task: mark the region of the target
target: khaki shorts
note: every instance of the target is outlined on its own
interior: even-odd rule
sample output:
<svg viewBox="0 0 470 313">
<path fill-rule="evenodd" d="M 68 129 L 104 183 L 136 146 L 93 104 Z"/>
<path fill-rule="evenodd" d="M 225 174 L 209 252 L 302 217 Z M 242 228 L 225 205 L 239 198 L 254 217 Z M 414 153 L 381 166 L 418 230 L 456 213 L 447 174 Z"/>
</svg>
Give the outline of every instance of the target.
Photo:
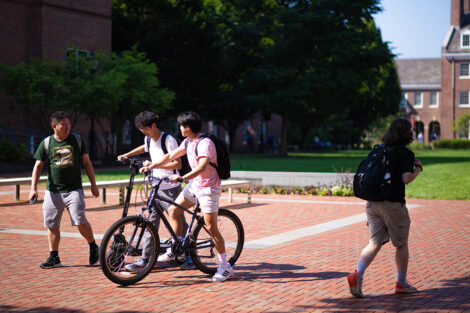
<svg viewBox="0 0 470 313">
<path fill-rule="evenodd" d="M 88 222 L 85 216 L 85 202 L 83 190 L 79 189 L 66 193 L 54 193 L 47 190 L 45 192 L 43 205 L 44 225 L 45 228 L 59 228 L 60 226 L 61 218 L 65 207 L 67 207 L 71 220 L 72 226 L 75 226 L 88 223 Z"/>
<path fill-rule="evenodd" d="M 395 247 L 400 247 L 406 245 L 408 242 L 410 223 L 411 223 L 406 205 L 399 202 L 392 202 L 384 201 L 378 202 L 372 201 L 368 201 L 366 205 L 366 211 L 369 229 L 370 231 L 370 238 L 374 243 L 383 244 L 391 239 L 392 242 Z"/>
<path fill-rule="evenodd" d="M 196 197 L 200 204 L 201 211 L 204 213 L 213 213 L 218 211 L 219 207 L 219 201 L 221 194 L 221 188 L 206 187 L 200 188 L 193 186 L 191 182 L 183 189 L 183 194 L 184 198 L 189 200 L 195 204 L 196 204 Z"/>
</svg>

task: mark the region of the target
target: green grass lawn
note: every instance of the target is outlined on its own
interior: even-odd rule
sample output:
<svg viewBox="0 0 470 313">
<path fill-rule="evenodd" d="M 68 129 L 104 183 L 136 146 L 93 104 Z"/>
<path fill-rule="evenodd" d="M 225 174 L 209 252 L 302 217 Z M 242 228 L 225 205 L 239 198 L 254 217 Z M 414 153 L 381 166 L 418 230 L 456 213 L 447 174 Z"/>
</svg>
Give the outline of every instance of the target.
<svg viewBox="0 0 470 313">
<path fill-rule="evenodd" d="M 455 199 L 470 200 L 470 150 L 417 150 L 414 155 L 421 160 L 424 170 L 415 181 L 406 187 L 407 198 L 441 199 Z M 362 159 L 366 156 L 369 151 L 354 150 L 328 153 L 292 153 L 287 157 L 277 157 L 261 155 L 231 155 L 232 170 L 253 171 L 275 171 L 298 172 L 328 172 L 333 173 L 354 172 Z M 127 167 L 121 169 L 96 173 L 97 180 L 112 180 L 129 178 L 129 171 Z M 87 181 L 86 174 L 83 181 Z"/>
</svg>

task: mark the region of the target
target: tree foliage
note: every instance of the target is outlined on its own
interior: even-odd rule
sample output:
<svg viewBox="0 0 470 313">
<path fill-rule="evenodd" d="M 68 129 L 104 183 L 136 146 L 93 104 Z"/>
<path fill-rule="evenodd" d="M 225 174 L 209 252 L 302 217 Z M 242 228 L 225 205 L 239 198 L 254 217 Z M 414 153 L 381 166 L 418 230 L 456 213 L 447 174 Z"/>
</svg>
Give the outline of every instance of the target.
<svg viewBox="0 0 470 313">
<path fill-rule="evenodd" d="M 145 54 L 132 50 L 113 55 L 99 54 L 89 56 L 70 54 L 63 64 L 46 60 L 31 59 L 29 63 L 22 63 L 15 66 L 1 66 L 0 89 L 6 93 L 12 100 L 11 107 L 34 115 L 41 125 L 42 129 L 46 132 L 50 130 L 49 119 L 50 113 L 59 110 L 72 112 L 72 124 L 83 114 L 94 120 L 107 119 L 110 123 L 113 132 L 120 136 L 123 122 L 143 110 L 152 110 L 158 113 L 163 113 L 169 108 L 174 98 L 174 93 L 167 89 L 161 88 L 157 77 L 158 69 L 156 65 L 147 60 Z M 93 122 L 92 124 L 90 140 L 94 137 Z"/>
<path fill-rule="evenodd" d="M 176 92 L 176 105 L 172 113 L 185 109 L 199 110 L 202 115 L 212 119 L 227 129 L 233 141 L 236 128 L 254 112 L 277 113 L 283 116 L 283 144 L 284 152 L 290 123 L 301 128 L 305 144 L 310 139 L 308 135 L 312 129 L 328 128 L 335 136 L 334 141 L 345 143 L 357 142 L 370 122 L 381 116 L 392 114 L 397 111 L 400 94 L 398 80 L 389 47 L 383 40 L 373 21 L 372 15 L 380 10 L 377 0 L 344 1 L 340 0 L 291 1 L 271 0 L 207 1 L 161 0 L 114 0 L 113 5 L 113 42 L 115 50 L 126 49 L 135 43 L 139 49 L 146 52 L 161 69 L 162 84 Z"/>
</svg>

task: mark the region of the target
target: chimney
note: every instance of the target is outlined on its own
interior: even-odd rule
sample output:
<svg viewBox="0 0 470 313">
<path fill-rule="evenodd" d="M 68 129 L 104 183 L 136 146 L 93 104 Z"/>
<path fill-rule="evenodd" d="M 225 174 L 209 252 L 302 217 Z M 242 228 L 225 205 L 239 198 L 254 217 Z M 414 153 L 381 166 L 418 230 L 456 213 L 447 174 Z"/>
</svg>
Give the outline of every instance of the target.
<svg viewBox="0 0 470 313">
<path fill-rule="evenodd" d="M 463 3 L 464 1 L 463 6 L 463 15 L 469 14 L 470 12 L 470 0 L 464 0 Z"/>
<path fill-rule="evenodd" d="M 451 25 L 454 26 L 460 26 L 462 15 L 463 17 L 463 4 L 464 0 L 451 0 Z M 468 7 L 469 0 L 464 1 L 466 2 L 466 3 Z"/>
</svg>

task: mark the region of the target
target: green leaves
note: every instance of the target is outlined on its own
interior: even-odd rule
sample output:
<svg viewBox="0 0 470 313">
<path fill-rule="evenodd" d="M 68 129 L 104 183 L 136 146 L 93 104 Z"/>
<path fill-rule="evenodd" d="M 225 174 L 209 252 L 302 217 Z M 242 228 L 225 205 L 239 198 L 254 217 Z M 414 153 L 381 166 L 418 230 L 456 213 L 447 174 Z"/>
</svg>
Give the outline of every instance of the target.
<svg viewBox="0 0 470 313">
<path fill-rule="evenodd" d="M 38 113 L 45 131 L 49 131 L 48 115 L 52 112 L 59 110 L 74 112 L 74 121 L 82 114 L 92 117 L 114 120 L 122 120 L 131 119 L 136 114 L 144 110 L 152 110 L 158 113 L 162 113 L 168 110 L 174 98 L 174 93 L 165 88 L 161 88 L 157 77 L 158 69 L 154 63 L 149 62 L 145 55 L 133 49 L 118 55 L 95 54 L 87 55 L 70 53 L 63 64 L 33 59 L 27 64 L 23 63 L 12 67 L 8 66 L 1 66 L 0 88 L 13 100 L 12 104 L 30 114 Z"/>
</svg>

